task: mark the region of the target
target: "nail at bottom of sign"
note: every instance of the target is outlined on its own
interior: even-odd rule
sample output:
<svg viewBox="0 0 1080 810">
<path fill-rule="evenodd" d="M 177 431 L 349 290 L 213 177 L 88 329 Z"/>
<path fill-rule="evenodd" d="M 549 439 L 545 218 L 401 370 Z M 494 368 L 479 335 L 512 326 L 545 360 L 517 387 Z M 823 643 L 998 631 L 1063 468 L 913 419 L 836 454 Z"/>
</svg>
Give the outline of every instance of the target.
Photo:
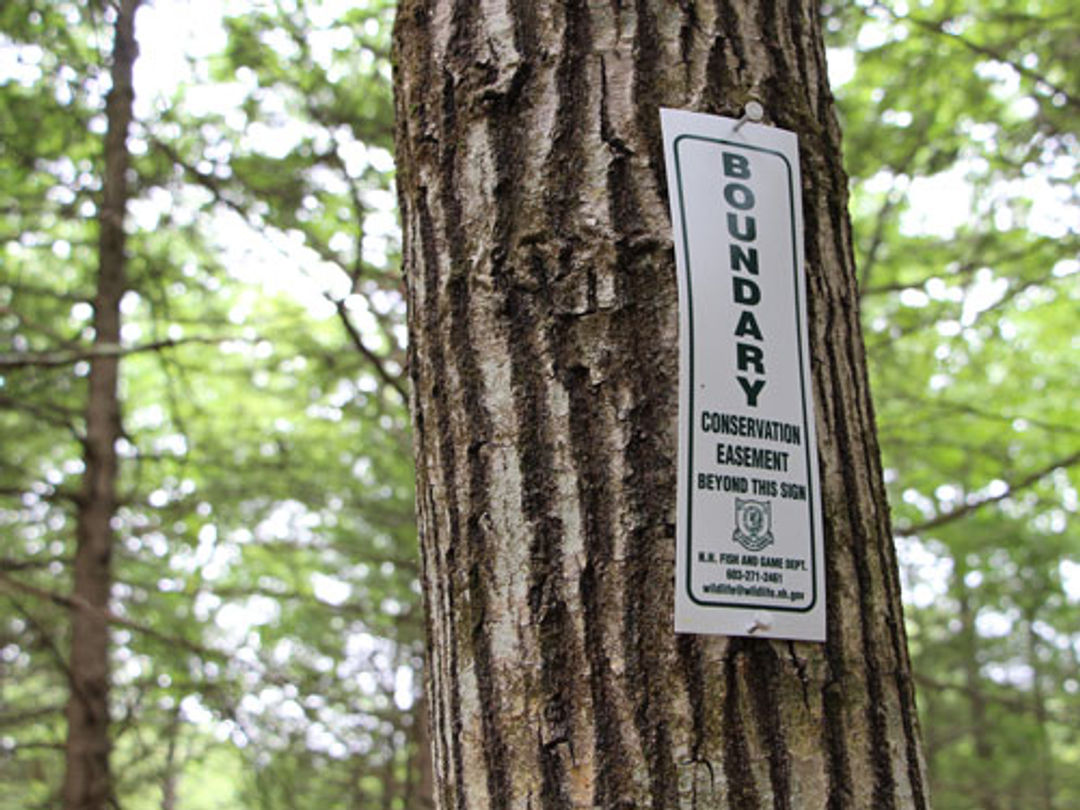
<svg viewBox="0 0 1080 810">
<path fill-rule="evenodd" d="M 752 635 L 756 633 L 770 630 L 773 625 L 771 614 L 758 612 L 754 614 L 751 622 L 746 629 L 747 635 Z"/>
</svg>

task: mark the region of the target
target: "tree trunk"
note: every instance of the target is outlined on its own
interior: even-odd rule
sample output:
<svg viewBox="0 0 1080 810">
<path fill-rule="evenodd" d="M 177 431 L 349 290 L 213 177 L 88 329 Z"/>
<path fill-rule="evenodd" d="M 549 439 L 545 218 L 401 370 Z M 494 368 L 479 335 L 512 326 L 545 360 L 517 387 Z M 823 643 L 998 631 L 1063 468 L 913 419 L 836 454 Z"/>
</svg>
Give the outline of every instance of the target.
<svg viewBox="0 0 1080 810">
<path fill-rule="evenodd" d="M 178 785 L 184 764 L 178 750 L 182 725 L 180 704 L 178 702 L 173 709 L 166 727 L 167 748 L 162 777 L 162 793 L 161 810 L 178 810 Z"/>
<path fill-rule="evenodd" d="M 77 511 L 77 544 L 74 565 L 74 608 L 71 613 L 70 696 L 67 707 L 68 732 L 63 797 L 65 810 L 95 810 L 105 807 L 111 797 L 109 762 L 109 639 L 106 614 L 111 586 L 112 521 L 117 509 L 118 460 L 115 445 L 121 434 L 118 388 L 119 361 L 114 349 L 120 342 L 120 302 L 125 290 L 125 243 L 124 220 L 128 196 L 127 177 L 129 158 L 126 141 L 133 108 L 132 72 L 136 54 L 134 19 L 140 0 L 122 0 L 117 9 L 111 74 L 112 86 L 106 100 L 107 129 L 105 139 L 103 194 L 99 215 L 99 272 L 94 308 L 94 347 L 101 350 L 90 362 L 84 448 L 84 478 Z"/>
<path fill-rule="evenodd" d="M 965 580 L 967 569 L 963 561 L 958 560 L 956 564 L 958 569 L 954 574 L 954 586 L 957 596 L 961 629 L 957 639 L 964 658 L 965 691 L 968 697 L 972 740 L 974 753 L 984 774 L 993 774 L 993 746 L 987 714 L 986 698 L 982 687 L 983 683 L 979 662 L 979 646 L 975 612 L 972 607 L 970 591 Z M 992 781 L 983 781 L 974 786 L 980 807 L 984 810 L 999 810 L 996 785 Z"/>
<path fill-rule="evenodd" d="M 1055 810 L 1053 753 L 1049 731 L 1049 719 L 1043 687 L 1043 673 L 1039 653 L 1040 639 L 1034 627 L 1035 620 L 1035 610 L 1025 610 L 1024 618 L 1026 638 L 1026 652 L 1032 675 L 1032 692 L 1033 712 L 1037 726 L 1038 756 L 1034 773 L 1040 810 Z"/>
<path fill-rule="evenodd" d="M 924 808 L 928 805 L 896 569 L 865 369 L 838 131 L 829 92 L 815 3 L 682 2 L 532 3 L 404 0 L 395 29 L 399 186 L 404 228 L 420 531 L 430 653 L 427 684 L 439 807 Z M 658 110 L 662 105 L 737 116 L 751 97 L 764 105 L 767 122 L 795 131 L 800 139 L 812 354 L 827 545 L 828 641 L 823 644 L 673 634 L 677 379 L 677 294 Z"/>
</svg>

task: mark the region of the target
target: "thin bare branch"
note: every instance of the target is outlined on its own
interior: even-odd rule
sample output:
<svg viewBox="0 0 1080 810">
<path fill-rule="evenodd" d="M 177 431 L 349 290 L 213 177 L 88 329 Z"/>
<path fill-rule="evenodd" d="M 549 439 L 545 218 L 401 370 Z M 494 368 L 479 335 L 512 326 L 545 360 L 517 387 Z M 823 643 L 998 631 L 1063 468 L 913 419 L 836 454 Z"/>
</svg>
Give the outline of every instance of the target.
<svg viewBox="0 0 1080 810">
<path fill-rule="evenodd" d="M 59 367 L 103 357 L 123 357 L 151 351 L 157 352 L 190 344 L 212 345 L 220 343 L 230 338 L 189 337 L 191 338 L 161 340 L 127 347 L 118 344 L 100 343 L 77 352 L 24 352 L 0 355 L 0 369 L 12 369 L 32 367 Z"/>
<path fill-rule="evenodd" d="M 1068 468 L 1080 462 L 1080 451 L 1071 454 L 1012 482 L 1008 482 L 1004 491 L 996 495 L 988 496 L 970 502 L 923 522 L 903 527 L 896 527 L 897 536 L 914 536 L 959 520 L 987 505 L 1004 500 L 1034 485 L 1051 473 L 1060 468 Z"/>
<path fill-rule="evenodd" d="M 346 305 L 343 300 L 333 300 L 338 315 L 351 341 L 355 347 L 368 361 L 383 382 L 397 392 L 403 402 L 408 403 L 408 394 L 399 376 L 392 375 L 385 365 L 385 360 L 374 353 L 364 345 L 362 337 L 349 317 Z"/>
<path fill-rule="evenodd" d="M 1021 62 L 1011 58 L 997 49 L 975 42 L 961 34 L 948 31 L 944 26 L 950 21 L 946 19 L 937 21 L 909 15 L 901 15 L 883 3 L 876 3 L 874 7 L 882 9 L 897 22 L 909 22 L 925 30 L 954 41 L 973 52 L 1009 66 L 1023 76 L 1046 87 L 1054 93 L 1060 95 L 1068 105 L 1080 110 L 1080 98 L 1074 97 L 1064 88 L 1048 79 L 1045 75 L 1025 66 Z"/>
<path fill-rule="evenodd" d="M 183 648 L 204 658 L 222 659 L 226 657 L 223 653 L 210 649 L 184 638 L 162 633 L 148 626 L 119 615 L 111 610 L 97 608 L 81 597 L 74 595 L 67 595 L 35 586 L 18 580 L 0 571 L 0 588 L 10 593 L 16 592 L 31 596 L 41 601 L 50 603 L 69 610 L 79 610 L 91 615 L 96 615 L 108 623 L 131 630 L 171 646 Z"/>
</svg>

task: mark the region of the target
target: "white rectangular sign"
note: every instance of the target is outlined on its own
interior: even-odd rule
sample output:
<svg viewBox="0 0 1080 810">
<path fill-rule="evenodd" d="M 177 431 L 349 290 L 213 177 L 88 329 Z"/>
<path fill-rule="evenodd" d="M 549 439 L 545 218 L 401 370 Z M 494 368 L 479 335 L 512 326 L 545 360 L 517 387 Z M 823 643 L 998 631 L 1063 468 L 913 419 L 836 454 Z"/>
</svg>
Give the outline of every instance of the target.
<svg viewBox="0 0 1080 810">
<path fill-rule="evenodd" d="M 676 631 L 819 641 L 825 638 L 824 550 L 807 330 L 798 142 L 795 133 L 735 119 L 664 109 L 661 114 L 679 284 L 680 314 L 680 376 Z"/>
</svg>

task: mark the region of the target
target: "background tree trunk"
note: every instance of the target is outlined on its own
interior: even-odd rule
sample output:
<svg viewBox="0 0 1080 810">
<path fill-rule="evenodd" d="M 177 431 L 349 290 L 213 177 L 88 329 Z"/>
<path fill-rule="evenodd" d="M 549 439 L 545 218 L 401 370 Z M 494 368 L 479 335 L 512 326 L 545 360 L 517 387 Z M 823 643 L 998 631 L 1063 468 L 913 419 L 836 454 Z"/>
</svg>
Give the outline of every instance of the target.
<svg viewBox="0 0 1080 810">
<path fill-rule="evenodd" d="M 976 628 L 975 613 L 971 604 L 971 595 L 965 579 L 967 572 L 964 562 L 958 559 L 954 579 L 954 586 L 958 605 L 961 628 L 957 639 L 963 658 L 965 691 L 969 697 L 969 707 L 972 745 L 975 758 L 983 765 L 987 774 L 993 774 L 993 750 L 987 713 L 987 704 L 980 675 L 979 646 L 979 636 Z M 991 780 L 979 788 L 978 802 L 982 810 L 999 810 L 998 789 Z"/>
<path fill-rule="evenodd" d="M 133 108 L 132 74 L 136 53 L 134 19 L 140 0 L 122 0 L 117 8 L 111 74 L 112 86 L 107 96 L 103 194 L 99 212 L 99 274 L 94 306 L 95 357 L 90 362 L 87 405 L 83 487 L 78 499 L 70 660 L 71 692 L 67 708 L 68 732 L 63 797 L 65 810 L 94 810 L 105 807 L 111 792 L 109 765 L 109 639 L 106 615 L 111 586 L 112 520 L 116 512 L 118 467 L 116 444 L 121 435 L 118 387 L 121 314 L 120 303 L 126 288 L 124 220 L 128 196 L 127 179 L 129 156 L 126 141 Z"/>
<path fill-rule="evenodd" d="M 419 513 L 429 640 L 428 688 L 439 807 L 923 808 L 928 806 L 895 562 L 865 371 L 838 128 L 833 114 L 815 2 L 533 3 L 404 0 L 396 29 L 399 188 L 404 226 Z M 677 296 L 658 116 L 659 106 L 738 115 L 750 97 L 763 103 L 768 122 L 796 131 L 800 138 L 812 352 L 826 530 L 829 638 L 824 645 L 672 633 L 677 383 Z"/>
</svg>

